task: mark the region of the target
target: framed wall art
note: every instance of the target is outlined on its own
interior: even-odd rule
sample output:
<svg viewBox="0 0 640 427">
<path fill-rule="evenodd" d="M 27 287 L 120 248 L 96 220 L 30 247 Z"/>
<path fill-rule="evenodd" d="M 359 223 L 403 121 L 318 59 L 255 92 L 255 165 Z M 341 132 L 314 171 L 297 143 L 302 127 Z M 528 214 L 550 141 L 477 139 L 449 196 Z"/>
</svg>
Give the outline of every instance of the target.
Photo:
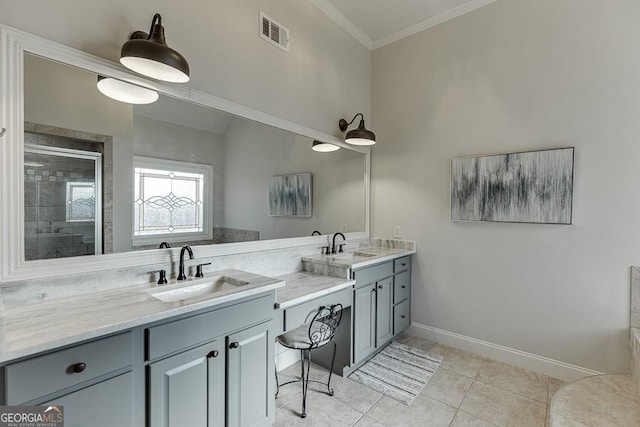
<svg viewBox="0 0 640 427">
<path fill-rule="evenodd" d="M 571 224 L 572 219 L 574 147 L 495 155 L 454 158 L 451 164 L 451 195 L 450 204 L 452 221 L 479 221 L 557 224 Z"/>
<path fill-rule="evenodd" d="M 268 192 L 269 216 L 281 216 L 312 217 L 312 173 L 302 173 L 287 175 L 268 177 Z"/>
</svg>

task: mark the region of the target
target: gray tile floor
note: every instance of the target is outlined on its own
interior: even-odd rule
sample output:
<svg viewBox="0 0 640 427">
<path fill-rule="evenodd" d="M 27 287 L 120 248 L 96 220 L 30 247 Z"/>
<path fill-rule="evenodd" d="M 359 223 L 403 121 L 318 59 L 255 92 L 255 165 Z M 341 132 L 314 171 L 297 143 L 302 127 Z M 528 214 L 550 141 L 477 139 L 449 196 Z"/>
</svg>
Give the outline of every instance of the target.
<svg viewBox="0 0 640 427">
<path fill-rule="evenodd" d="M 400 341 L 438 355 L 444 358 L 438 370 L 422 392 L 411 405 L 407 406 L 350 380 L 336 375 L 332 376 L 332 387 L 336 393 L 332 398 L 320 390 L 327 390 L 318 384 L 311 385 L 307 400 L 307 419 L 301 419 L 301 389 L 298 383 L 282 387 L 276 403 L 276 427 L 293 426 L 445 426 L 544 426 L 548 417 L 548 410 L 551 397 L 564 383 L 560 380 L 473 354 L 405 335 L 399 338 Z M 278 374 L 280 381 L 284 382 L 299 375 L 299 365 L 295 364 Z M 324 368 L 314 366 L 311 373 L 313 378 L 326 380 L 328 373 Z"/>
</svg>

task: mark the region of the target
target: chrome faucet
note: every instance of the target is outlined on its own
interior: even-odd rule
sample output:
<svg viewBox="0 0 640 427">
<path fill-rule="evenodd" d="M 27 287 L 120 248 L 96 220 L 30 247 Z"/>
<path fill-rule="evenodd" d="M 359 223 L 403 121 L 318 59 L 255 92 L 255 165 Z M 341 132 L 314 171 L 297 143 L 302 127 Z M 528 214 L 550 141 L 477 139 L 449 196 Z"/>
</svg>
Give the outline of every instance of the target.
<svg viewBox="0 0 640 427">
<path fill-rule="evenodd" d="M 336 251 L 336 238 L 339 234 L 343 239 L 343 242 L 347 240 L 346 239 L 343 233 L 339 232 L 338 232 L 334 234 L 332 241 L 332 247 L 331 252 L 332 254 L 336 254 L 338 252 L 342 253 L 343 251 L 342 246 L 344 246 L 344 243 L 339 245 L 339 249 L 340 250 Z"/>
<path fill-rule="evenodd" d="M 165 241 L 164 241 L 160 243 L 159 248 L 160 249 L 166 248 L 170 248 L 171 247 L 169 243 Z"/>
<path fill-rule="evenodd" d="M 184 256 L 185 250 L 189 253 L 189 258 L 193 260 L 194 257 L 192 249 L 188 246 L 184 246 L 181 250 L 180 254 L 179 273 L 177 279 L 179 281 L 188 279 L 187 278 L 185 274 L 184 260 Z"/>
</svg>

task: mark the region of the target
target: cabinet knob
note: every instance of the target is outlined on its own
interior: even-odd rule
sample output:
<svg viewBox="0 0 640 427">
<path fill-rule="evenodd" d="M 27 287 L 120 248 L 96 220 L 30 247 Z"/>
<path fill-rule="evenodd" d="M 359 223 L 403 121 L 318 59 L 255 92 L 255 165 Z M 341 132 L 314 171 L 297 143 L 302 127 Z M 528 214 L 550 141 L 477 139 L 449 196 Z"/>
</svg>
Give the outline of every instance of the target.
<svg viewBox="0 0 640 427">
<path fill-rule="evenodd" d="M 229 348 L 231 349 L 235 349 L 239 347 L 239 343 L 237 342 L 232 342 L 231 344 L 230 342 Z"/>
<path fill-rule="evenodd" d="M 402 289 L 406 289 L 406 285 L 402 285 L 401 287 Z"/>
<path fill-rule="evenodd" d="M 75 373 L 79 373 L 83 372 L 86 368 L 86 364 L 81 362 L 82 363 L 77 363 L 73 365 L 72 366 L 71 370 Z"/>
<path fill-rule="evenodd" d="M 402 320 L 403 319 L 406 319 L 406 316 L 405 315 L 401 315 Z"/>
<path fill-rule="evenodd" d="M 406 266 L 406 263 L 402 262 L 404 263 L 401 263 L 401 266 L 404 267 Z"/>
<path fill-rule="evenodd" d="M 380 285 L 379 284 L 378 289 L 383 289 L 383 287 L 384 286 Z"/>
<path fill-rule="evenodd" d="M 217 350 L 213 350 L 207 354 L 207 358 L 214 358 L 218 357 L 219 353 L 219 351 Z"/>
</svg>

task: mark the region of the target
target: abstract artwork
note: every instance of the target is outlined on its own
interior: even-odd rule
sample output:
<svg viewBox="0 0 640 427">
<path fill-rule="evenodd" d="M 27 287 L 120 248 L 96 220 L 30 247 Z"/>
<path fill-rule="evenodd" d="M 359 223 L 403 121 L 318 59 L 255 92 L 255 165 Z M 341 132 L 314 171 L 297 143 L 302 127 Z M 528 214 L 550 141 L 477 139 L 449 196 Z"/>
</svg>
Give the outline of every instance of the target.
<svg viewBox="0 0 640 427">
<path fill-rule="evenodd" d="M 574 147 L 567 148 L 495 155 L 458 158 L 452 159 L 451 170 L 451 221 L 461 221 L 524 222 L 529 223 L 562 224 L 571 224 L 572 216 Z"/>
<path fill-rule="evenodd" d="M 312 217 L 312 177 L 311 173 L 305 173 L 301 174 L 297 174 L 269 177 L 268 182 L 269 216 L 285 216 L 308 217 Z"/>
</svg>

